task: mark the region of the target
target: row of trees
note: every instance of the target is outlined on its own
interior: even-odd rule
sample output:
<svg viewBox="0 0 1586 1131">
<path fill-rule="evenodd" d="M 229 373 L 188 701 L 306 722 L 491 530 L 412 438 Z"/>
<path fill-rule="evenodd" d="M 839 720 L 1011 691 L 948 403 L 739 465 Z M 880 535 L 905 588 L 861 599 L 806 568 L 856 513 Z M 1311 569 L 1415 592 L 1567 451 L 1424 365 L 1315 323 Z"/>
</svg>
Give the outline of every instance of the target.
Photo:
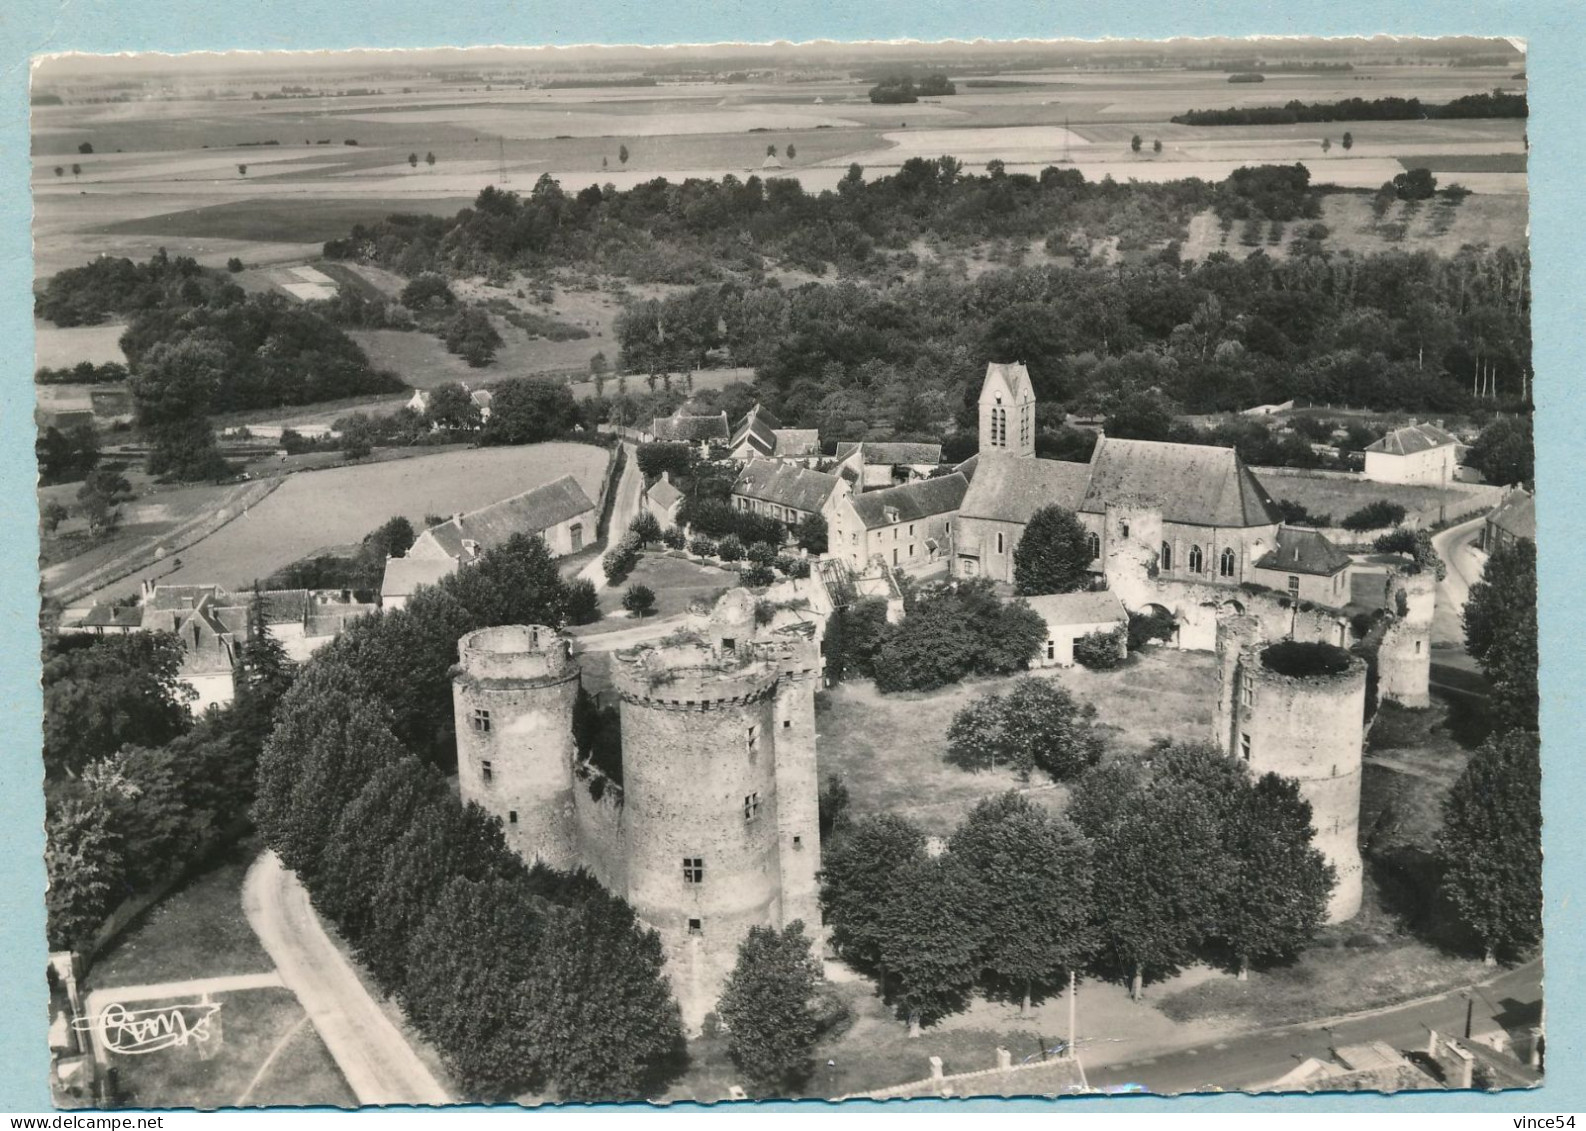
<svg viewBox="0 0 1586 1131">
<path fill-rule="evenodd" d="M 1148 766 L 1137 759 L 1103 762 L 1080 777 L 1067 816 L 1056 816 L 1017 792 L 981 802 L 949 838 L 946 852 L 931 856 L 922 830 L 900 817 L 885 815 L 859 820 L 823 848 L 822 902 L 833 944 L 848 962 L 879 977 L 883 994 L 915 1029 L 964 1008 L 975 989 L 1029 1003 L 1077 970 L 1128 980 L 1137 999 L 1146 980 L 1200 959 L 1238 971 L 1291 957 L 1321 926 L 1335 874 L 1311 842 L 1310 809 L 1293 781 L 1269 774 L 1254 780 L 1237 761 L 1206 745 L 1173 745 L 1154 750 Z"/>
<path fill-rule="evenodd" d="M 430 762 L 449 760 L 452 743 L 450 673 L 459 637 L 476 628 L 505 623 L 565 624 L 569 594 L 543 541 L 520 536 L 489 552 L 474 566 L 420 592 L 404 610 L 373 615 L 354 624 L 306 666 L 285 701 L 260 763 L 255 819 L 267 842 L 299 876 L 384 989 L 398 996 L 414 1024 L 435 1043 L 471 1097 L 500 1100 L 549 1089 L 564 1100 L 652 1097 L 677 1069 L 683 1046 L 679 1015 L 663 974 L 659 937 L 588 876 L 531 869 L 505 844 L 499 820 L 457 800 Z"/>
<path fill-rule="evenodd" d="M 1528 112 L 1527 95 L 1496 90 L 1491 93 L 1462 96 L 1443 104 L 1422 103 L 1418 98 L 1387 97 L 1369 100 L 1356 97 L 1332 102 L 1306 103 L 1295 99 L 1281 106 L 1236 107 L 1223 110 L 1194 110 L 1170 118 L 1173 123 L 1195 126 L 1220 125 L 1264 125 L 1345 121 L 1389 121 L 1437 119 L 1527 118 Z"/>
</svg>

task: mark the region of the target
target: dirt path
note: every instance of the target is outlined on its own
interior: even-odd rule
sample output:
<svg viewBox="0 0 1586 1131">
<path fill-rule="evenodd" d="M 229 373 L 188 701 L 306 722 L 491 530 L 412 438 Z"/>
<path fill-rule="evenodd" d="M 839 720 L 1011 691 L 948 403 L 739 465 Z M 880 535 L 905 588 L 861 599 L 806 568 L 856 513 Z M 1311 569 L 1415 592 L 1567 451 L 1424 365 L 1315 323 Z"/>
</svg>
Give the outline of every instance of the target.
<svg viewBox="0 0 1586 1131">
<path fill-rule="evenodd" d="M 366 1105 L 440 1105 L 453 1101 L 362 985 L 353 969 L 332 943 L 295 874 L 285 869 L 273 852 L 265 852 L 251 866 L 244 883 L 243 904 L 247 918 L 286 984 L 296 995 L 359 1102 Z"/>
<path fill-rule="evenodd" d="M 623 470 L 614 489 L 616 494 L 607 535 L 607 545 L 613 545 L 620 539 L 639 511 L 644 477 L 638 467 L 637 448 L 631 444 L 623 444 L 626 450 Z M 596 556 L 577 575 L 592 582 L 598 591 L 608 587 L 603 566 L 603 556 Z"/>
</svg>

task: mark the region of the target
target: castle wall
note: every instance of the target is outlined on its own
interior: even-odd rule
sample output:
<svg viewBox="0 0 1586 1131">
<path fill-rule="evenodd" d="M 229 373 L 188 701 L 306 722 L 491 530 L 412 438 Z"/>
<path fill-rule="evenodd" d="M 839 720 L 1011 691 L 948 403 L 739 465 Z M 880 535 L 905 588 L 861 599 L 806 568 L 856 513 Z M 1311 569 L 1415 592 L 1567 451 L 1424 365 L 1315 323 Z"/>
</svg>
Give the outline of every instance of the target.
<svg viewBox="0 0 1586 1131">
<path fill-rule="evenodd" d="M 459 642 L 460 661 L 453 679 L 460 795 L 464 801 L 474 801 L 501 819 L 507 843 L 527 860 L 540 860 L 560 870 L 575 867 L 571 768 L 575 754 L 571 717 L 579 686 L 579 672 L 561 638 L 544 626 L 506 626 L 473 632 Z"/>
<path fill-rule="evenodd" d="M 819 658 L 813 649 L 797 649 L 784 664 L 773 710 L 782 925 L 801 919 L 812 939 L 821 935 L 817 874 L 820 866 L 819 782 L 816 755 L 816 728 L 814 692 L 820 681 Z"/>
<path fill-rule="evenodd" d="M 578 863 L 587 869 L 611 893 L 626 898 L 628 889 L 627 844 L 625 825 L 625 796 L 622 788 L 606 783 L 599 799 L 592 797 L 589 780 L 581 778 L 574 783 L 572 796 Z"/>
<path fill-rule="evenodd" d="M 1393 700 L 1406 707 L 1419 708 L 1430 706 L 1431 627 L 1435 609 L 1436 578 L 1431 572 L 1407 573 L 1396 570 L 1389 578 L 1389 609 L 1399 614 L 1385 632 L 1377 652 L 1378 700 Z"/>
</svg>

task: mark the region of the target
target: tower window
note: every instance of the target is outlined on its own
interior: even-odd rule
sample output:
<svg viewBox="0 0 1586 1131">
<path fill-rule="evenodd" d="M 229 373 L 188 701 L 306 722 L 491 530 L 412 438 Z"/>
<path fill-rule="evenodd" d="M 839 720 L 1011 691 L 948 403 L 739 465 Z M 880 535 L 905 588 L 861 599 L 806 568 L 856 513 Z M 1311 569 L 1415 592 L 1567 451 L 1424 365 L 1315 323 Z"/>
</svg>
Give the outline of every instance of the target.
<svg viewBox="0 0 1586 1131">
<path fill-rule="evenodd" d="M 747 744 L 749 752 L 754 752 L 757 748 L 757 728 L 751 725 L 748 729 L 747 738 Z"/>
<path fill-rule="evenodd" d="M 802 847 L 802 837 L 799 835 L 795 835 L 792 840 L 792 844 L 795 849 L 798 849 Z"/>
<path fill-rule="evenodd" d="M 722 650 L 726 652 L 731 652 L 735 651 L 735 638 L 726 638 L 724 637 L 722 641 Z"/>
<path fill-rule="evenodd" d="M 1254 687 L 1252 682 L 1247 678 L 1241 678 L 1240 683 L 1240 699 L 1244 707 L 1249 708 L 1253 707 L 1254 697 Z"/>
<path fill-rule="evenodd" d="M 743 806 L 744 818 L 746 823 L 754 823 L 760 808 L 760 796 L 757 791 L 745 796 Z"/>
<path fill-rule="evenodd" d="M 999 554 L 1004 552 L 1004 533 L 998 532 L 996 537 L 997 539 L 997 551 Z"/>
<path fill-rule="evenodd" d="M 684 857 L 683 862 L 683 876 L 685 884 L 702 884 L 704 875 L 703 858 Z"/>
<path fill-rule="evenodd" d="M 1127 520 L 1123 520 L 1120 525 L 1121 533 L 1122 538 L 1128 538 L 1130 535 L 1130 526 Z"/>
<path fill-rule="evenodd" d="M 483 782 L 489 785 L 493 780 L 493 769 L 491 761 L 485 760 L 480 763 L 481 775 Z"/>
<path fill-rule="evenodd" d="M 510 810 L 508 814 L 508 823 L 514 825 L 518 823 L 518 814 L 516 810 Z"/>
<path fill-rule="evenodd" d="M 1240 754 L 1243 760 L 1247 762 L 1251 761 L 1251 740 L 1249 734 L 1241 734 L 1240 739 Z"/>
<path fill-rule="evenodd" d="M 688 921 L 688 934 L 695 936 L 701 936 L 703 933 L 702 924 L 702 920 L 698 918 L 690 918 Z"/>
<path fill-rule="evenodd" d="M 791 719 L 784 719 L 782 723 L 783 729 L 791 729 Z"/>
<path fill-rule="evenodd" d="M 479 733 L 489 733 L 491 729 L 491 718 L 489 709 L 476 708 L 473 713 L 472 720 L 472 728 Z"/>
</svg>

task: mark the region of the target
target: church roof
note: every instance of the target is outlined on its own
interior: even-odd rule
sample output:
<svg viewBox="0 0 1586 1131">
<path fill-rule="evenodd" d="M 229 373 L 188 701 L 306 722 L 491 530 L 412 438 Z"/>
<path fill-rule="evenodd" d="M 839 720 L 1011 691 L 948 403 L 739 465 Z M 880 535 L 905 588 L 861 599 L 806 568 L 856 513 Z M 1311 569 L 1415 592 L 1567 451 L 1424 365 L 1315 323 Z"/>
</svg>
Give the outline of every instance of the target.
<svg viewBox="0 0 1586 1131">
<path fill-rule="evenodd" d="M 837 476 L 807 469 L 797 465 L 767 460 L 751 459 L 743 468 L 733 486 L 732 495 L 764 501 L 806 512 L 819 511 L 828 501 L 840 482 Z"/>
<path fill-rule="evenodd" d="M 1279 523 L 1274 501 L 1233 449 L 1210 446 L 1108 438 L 1099 439 L 1089 467 L 1089 478 L 1079 510 L 1101 514 L 1108 504 L 1145 505 L 1159 510 L 1165 522 L 1200 526 L 1245 528 Z"/>
<path fill-rule="evenodd" d="M 1365 448 L 1365 452 L 1402 456 L 1414 454 L 1451 444 L 1457 444 L 1457 439 L 1437 425 L 1426 423 L 1417 423 L 1393 431 Z"/>
<path fill-rule="evenodd" d="M 972 478 L 960 509 L 962 516 L 1025 524 L 1040 507 L 1054 504 L 1072 510 L 1079 509 L 1090 470 L 1087 464 L 1022 457 L 1000 452 L 981 452 L 976 459 Z"/>
<path fill-rule="evenodd" d="M 1281 525 L 1277 533 L 1275 547 L 1256 562 L 1256 568 L 1325 576 L 1331 576 L 1350 565 L 1350 558 L 1317 530 Z"/>
<path fill-rule="evenodd" d="M 1020 362 L 1002 363 L 988 363 L 986 375 L 983 384 L 982 397 L 986 396 L 986 388 L 992 384 L 994 377 L 999 377 L 1006 385 L 1015 403 L 1034 400 L 1034 391 L 1026 366 Z"/>
<path fill-rule="evenodd" d="M 851 499 L 854 508 L 867 530 L 902 522 L 916 521 L 936 515 L 959 510 L 969 486 L 968 482 L 962 475 L 954 474 L 857 495 Z"/>
</svg>

